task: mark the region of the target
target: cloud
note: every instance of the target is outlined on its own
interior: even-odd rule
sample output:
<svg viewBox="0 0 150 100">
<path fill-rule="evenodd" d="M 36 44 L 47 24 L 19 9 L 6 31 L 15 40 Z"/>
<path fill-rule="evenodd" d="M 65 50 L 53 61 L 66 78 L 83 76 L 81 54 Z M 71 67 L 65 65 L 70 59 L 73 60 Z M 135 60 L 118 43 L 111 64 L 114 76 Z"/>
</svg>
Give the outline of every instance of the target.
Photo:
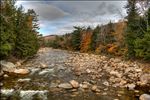
<svg viewBox="0 0 150 100">
<path fill-rule="evenodd" d="M 73 30 L 73 26 L 77 25 L 78 26 L 86 26 L 91 25 L 89 26 L 94 27 L 99 24 L 103 24 L 107 23 L 111 20 L 114 22 L 126 16 L 126 11 L 124 7 L 126 5 L 126 1 L 31 1 L 33 2 L 29 1 L 20 2 L 19 0 L 18 5 L 21 4 L 26 8 L 24 9 L 34 9 L 39 16 L 41 27 L 40 32 L 43 34 L 63 34 L 66 32 L 70 32 Z"/>
<path fill-rule="evenodd" d="M 25 9 L 34 9 L 37 14 L 39 15 L 39 19 L 42 20 L 51 21 L 56 20 L 60 18 L 62 18 L 68 15 L 69 14 L 65 12 L 57 7 L 54 6 L 46 3 L 43 1 L 18 1 L 17 4 L 18 2 L 17 6 L 18 5 L 22 4 L 23 5 Z"/>
</svg>

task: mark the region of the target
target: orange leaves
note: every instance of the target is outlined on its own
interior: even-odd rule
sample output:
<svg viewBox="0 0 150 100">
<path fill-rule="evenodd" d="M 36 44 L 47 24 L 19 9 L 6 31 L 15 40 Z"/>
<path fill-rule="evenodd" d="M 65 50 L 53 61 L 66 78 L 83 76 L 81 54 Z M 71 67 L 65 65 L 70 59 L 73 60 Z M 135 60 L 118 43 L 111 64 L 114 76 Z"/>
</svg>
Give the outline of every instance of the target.
<svg viewBox="0 0 150 100">
<path fill-rule="evenodd" d="M 110 45 L 107 50 L 109 54 L 110 53 L 115 53 L 117 49 L 118 46 L 115 44 L 110 44 Z"/>
<path fill-rule="evenodd" d="M 87 30 L 89 31 L 86 31 L 83 33 L 81 42 L 80 47 L 80 51 L 83 52 L 88 52 L 90 49 L 91 39 L 92 35 L 92 31 L 91 30 Z"/>
</svg>

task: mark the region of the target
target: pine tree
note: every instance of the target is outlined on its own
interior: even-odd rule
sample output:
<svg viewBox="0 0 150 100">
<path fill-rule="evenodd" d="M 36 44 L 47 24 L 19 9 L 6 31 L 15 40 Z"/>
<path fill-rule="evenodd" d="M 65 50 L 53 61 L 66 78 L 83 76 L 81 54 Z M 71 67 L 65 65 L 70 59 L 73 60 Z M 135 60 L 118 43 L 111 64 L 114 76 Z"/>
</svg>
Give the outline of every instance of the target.
<svg viewBox="0 0 150 100">
<path fill-rule="evenodd" d="M 14 27 L 15 15 L 16 9 L 14 5 L 15 5 L 15 1 L 10 0 L 6 0 L 4 1 L 0 1 L 1 5 L 0 10 L 0 25 L 1 23 L 0 30 L 1 34 L 0 35 L 0 53 L 1 59 L 2 59 L 10 55 L 15 45 L 16 34 L 14 31 Z"/>
<path fill-rule="evenodd" d="M 143 36 L 144 35 L 143 37 L 138 37 L 135 41 L 135 46 L 134 44 L 135 48 L 134 49 L 136 57 L 140 58 L 144 58 L 146 60 L 150 60 L 150 7 L 147 12 L 146 11 L 144 18 L 143 16 L 143 20 L 146 20 L 142 22 L 146 22 L 144 23 L 147 24 L 143 27 L 140 27 L 144 30 Z M 145 26 L 147 26 L 146 29 L 145 31 L 144 28 L 145 30 Z"/>
<path fill-rule="evenodd" d="M 73 32 L 71 37 L 72 39 L 71 43 L 74 50 L 80 50 L 81 37 L 81 33 L 83 30 L 83 28 L 79 27 L 74 27 L 75 29 Z"/>
<path fill-rule="evenodd" d="M 128 52 L 128 57 L 135 57 L 134 44 L 135 39 L 138 37 L 139 37 L 139 32 L 140 34 L 139 27 L 139 14 L 137 12 L 136 4 L 136 0 L 128 0 L 128 4 L 126 8 L 127 8 L 127 12 L 128 14 L 127 19 L 128 19 L 126 32 L 125 39 L 127 44 Z"/>
</svg>

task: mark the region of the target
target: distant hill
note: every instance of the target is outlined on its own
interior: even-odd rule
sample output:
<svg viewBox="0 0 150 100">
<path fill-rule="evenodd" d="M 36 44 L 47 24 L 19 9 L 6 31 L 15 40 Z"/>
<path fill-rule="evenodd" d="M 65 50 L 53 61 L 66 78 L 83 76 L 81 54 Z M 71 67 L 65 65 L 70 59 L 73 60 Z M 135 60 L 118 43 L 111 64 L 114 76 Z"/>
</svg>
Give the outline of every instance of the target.
<svg viewBox="0 0 150 100">
<path fill-rule="evenodd" d="M 56 36 L 57 35 L 46 35 L 48 36 L 43 36 L 43 40 L 46 42 L 50 41 L 55 40 Z"/>
</svg>

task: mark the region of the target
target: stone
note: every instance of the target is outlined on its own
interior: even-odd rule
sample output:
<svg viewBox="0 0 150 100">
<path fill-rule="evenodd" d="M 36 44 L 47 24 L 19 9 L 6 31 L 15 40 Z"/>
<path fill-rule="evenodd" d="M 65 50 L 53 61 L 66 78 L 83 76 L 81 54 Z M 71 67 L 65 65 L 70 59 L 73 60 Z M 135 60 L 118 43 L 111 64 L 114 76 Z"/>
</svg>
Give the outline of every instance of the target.
<svg viewBox="0 0 150 100">
<path fill-rule="evenodd" d="M 58 87 L 58 84 L 56 83 L 51 83 L 50 88 L 54 88 Z"/>
<path fill-rule="evenodd" d="M 93 85 L 91 89 L 93 92 L 100 92 L 100 91 L 96 85 Z"/>
<path fill-rule="evenodd" d="M 83 89 L 88 89 L 88 85 L 87 84 L 84 84 L 80 85 Z"/>
<path fill-rule="evenodd" d="M 4 73 L 3 70 L 0 70 L 0 77 L 3 76 Z"/>
<path fill-rule="evenodd" d="M 31 70 L 30 75 L 32 75 L 36 73 L 42 69 L 39 68 L 32 68 L 31 67 L 30 72 Z"/>
<path fill-rule="evenodd" d="M 29 78 L 26 78 L 22 79 L 18 79 L 18 82 L 30 82 L 32 80 Z"/>
<path fill-rule="evenodd" d="M 14 71 L 16 67 L 13 63 L 5 61 L 6 60 L 1 60 L 3 61 L 0 61 L 1 70 L 8 72 L 13 72 Z"/>
<path fill-rule="evenodd" d="M 17 61 L 19 62 L 17 62 L 14 64 L 18 67 L 21 66 L 21 62 Z"/>
<path fill-rule="evenodd" d="M 59 84 L 58 87 L 61 88 L 68 89 L 72 89 L 73 88 L 71 84 L 67 83 L 61 83 L 63 84 Z"/>
<path fill-rule="evenodd" d="M 104 84 L 102 85 L 109 86 L 109 82 L 106 81 L 102 83 Z"/>
<path fill-rule="evenodd" d="M 150 83 L 150 74 L 144 74 L 140 76 L 140 80 L 142 86 L 143 85 Z"/>
<path fill-rule="evenodd" d="M 73 87 L 74 88 L 79 88 L 79 83 L 77 81 L 73 80 L 71 80 L 70 83 Z"/>
<path fill-rule="evenodd" d="M 43 68 L 47 68 L 48 66 L 46 64 L 40 63 L 40 67 Z"/>
<path fill-rule="evenodd" d="M 6 74 L 4 74 L 4 78 L 8 78 L 9 76 Z"/>
<path fill-rule="evenodd" d="M 127 84 L 127 88 L 130 90 L 135 90 L 133 89 L 137 86 L 134 84 Z"/>
<path fill-rule="evenodd" d="M 142 94 L 139 98 L 139 100 L 150 100 L 150 95 L 148 94 Z"/>
<path fill-rule="evenodd" d="M 41 91 L 37 90 L 38 91 L 32 90 L 25 90 L 27 91 L 23 90 L 19 92 L 21 93 L 20 94 L 21 100 L 48 100 L 47 95 L 48 95 L 48 91 L 46 90 Z"/>
<path fill-rule="evenodd" d="M 27 69 L 15 69 L 13 73 L 18 74 L 23 74 L 21 75 L 29 74 L 31 72 Z"/>
<path fill-rule="evenodd" d="M 1 89 L 1 95 L 9 96 L 13 95 L 14 91 L 14 89 Z"/>
<path fill-rule="evenodd" d="M 88 69 L 86 71 L 88 74 L 92 72 L 90 71 L 92 70 Z"/>
<path fill-rule="evenodd" d="M 110 73 L 110 75 L 114 75 L 120 78 L 123 76 L 119 73 L 120 72 L 114 71 L 112 70 Z"/>
<path fill-rule="evenodd" d="M 50 73 L 50 74 L 54 73 L 54 69 L 46 69 L 42 70 L 40 73 L 39 71 L 39 75 L 42 75 Z"/>
</svg>

